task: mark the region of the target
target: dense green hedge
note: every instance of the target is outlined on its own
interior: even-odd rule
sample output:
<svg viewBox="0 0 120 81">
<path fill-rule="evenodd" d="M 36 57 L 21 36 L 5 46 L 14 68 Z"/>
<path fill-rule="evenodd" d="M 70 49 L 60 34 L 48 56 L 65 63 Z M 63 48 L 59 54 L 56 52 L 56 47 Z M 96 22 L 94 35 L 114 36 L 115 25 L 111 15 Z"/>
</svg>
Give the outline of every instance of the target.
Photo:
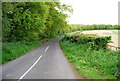
<svg viewBox="0 0 120 81">
<path fill-rule="evenodd" d="M 77 38 L 77 42 L 81 44 L 82 44 L 88 43 L 90 45 L 92 49 L 97 49 L 101 47 L 104 47 L 105 48 L 107 43 L 109 43 L 111 39 L 111 37 L 104 37 L 90 36 L 85 36 L 87 37 L 83 36 L 81 36 Z"/>
<path fill-rule="evenodd" d="M 90 44 L 88 45 L 92 48 L 90 49 L 93 49 L 106 48 L 106 44 L 111 42 L 111 36 L 103 36 L 105 37 L 98 36 L 94 34 L 69 34 L 65 35 L 65 38 L 64 39 L 68 40 L 73 43 L 75 42 L 79 44 Z"/>
<path fill-rule="evenodd" d="M 68 35 L 67 33 L 63 39 L 62 39 L 60 43 L 63 50 L 65 54 L 68 58 L 69 61 L 73 63 L 74 63 L 75 66 L 74 66 L 77 71 L 80 72 L 80 76 L 82 73 L 82 75 L 87 77 L 88 78 L 92 78 L 101 79 L 105 78 L 110 79 L 114 79 L 118 77 L 119 76 L 118 69 L 118 61 L 117 56 L 118 58 L 118 52 L 116 51 L 114 51 L 106 49 L 107 48 L 106 44 L 111 42 L 111 37 L 109 36 L 98 36 L 95 34 L 86 34 L 72 33 L 68 33 Z"/>
<path fill-rule="evenodd" d="M 67 57 L 69 61 L 69 62 L 73 63 L 73 65 L 75 69 L 76 70 L 77 70 L 80 75 L 80 77 L 83 76 L 89 79 L 116 79 L 119 76 L 118 67 L 119 63 L 118 62 L 118 52 L 116 51 L 109 50 L 101 48 L 98 49 L 100 50 L 96 50 L 90 49 L 90 45 L 88 43 L 86 44 L 79 44 L 75 42 L 73 43 L 68 40 L 64 39 L 62 39 L 60 43 L 61 45 L 61 49 L 62 47 L 63 51 Z M 93 80 L 95 81 L 97 80 Z M 114 80 L 116 81 L 118 80 Z"/>
</svg>

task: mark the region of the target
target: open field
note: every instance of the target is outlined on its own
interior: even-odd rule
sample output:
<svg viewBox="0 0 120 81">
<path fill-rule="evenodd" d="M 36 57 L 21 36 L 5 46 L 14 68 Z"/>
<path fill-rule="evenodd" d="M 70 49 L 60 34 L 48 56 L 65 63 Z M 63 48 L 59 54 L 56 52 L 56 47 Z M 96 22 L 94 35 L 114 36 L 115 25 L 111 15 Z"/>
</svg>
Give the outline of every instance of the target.
<svg viewBox="0 0 120 81">
<path fill-rule="evenodd" d="M 119 42 L 118 44 L 119 39 L 118 38 L 120 34 L 120 30 L 91 30 L 89 31 L 84 31 L 80 33 L 87 34 L 96 34 L 100 36 L 111 36 L 112 37 L 111 41 L 113 42 L 108 44 L 109 45 L 111 45 L 116 47 L 120 47 Z"/>
</svg>

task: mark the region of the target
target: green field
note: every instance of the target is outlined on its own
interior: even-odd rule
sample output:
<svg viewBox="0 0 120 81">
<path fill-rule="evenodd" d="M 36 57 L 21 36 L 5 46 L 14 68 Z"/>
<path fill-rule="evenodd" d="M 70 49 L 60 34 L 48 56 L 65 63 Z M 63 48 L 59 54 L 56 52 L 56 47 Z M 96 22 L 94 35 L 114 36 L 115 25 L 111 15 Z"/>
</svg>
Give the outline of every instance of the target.
<svg viewBox="0 0 120 81">
<path fill-rule="evenodd" d="M 73 63 L 74 67 L 79 73 L 81 75 L 84 77 L 88 78 L 89 79 L 104 79 L 102 78 L 109 79 L 116 79 L 118 69 L 117 64 L 118 66 L 118 52 L 114 51 L 112 51 L 105 49 L 99 48 L 99 50 L 93 50 L 88 48 L 90 48 L 89 44 L 83 44 L 73 43 L 68 40 L 62 39 L 64 40 L 61 40 L 60 44 L 62 49 L 69 61 L 69 62 Z"/>
</svg>

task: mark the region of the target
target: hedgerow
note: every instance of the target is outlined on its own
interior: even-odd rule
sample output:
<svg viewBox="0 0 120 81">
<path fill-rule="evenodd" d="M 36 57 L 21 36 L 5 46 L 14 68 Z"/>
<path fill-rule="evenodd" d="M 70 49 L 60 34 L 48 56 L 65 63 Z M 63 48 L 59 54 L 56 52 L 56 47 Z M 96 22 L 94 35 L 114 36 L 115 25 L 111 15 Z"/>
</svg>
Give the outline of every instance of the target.
<svg viewBox="0 0 120 81">
<path fill-rule="evenodd" d="M 65 36 L 61 41 L 60 43 L 61 45 L 61 49 L 62 47 L 63 51 L 67 57 L 69 61 L 69 62 L 73 63 L 75 70 L 77 70 L 80 74 L 81 75 L 89 79 L 117 79 L 115 78 L 119 77 L 118 64 L 119 66 L 118 57 L 118 52 L 116 51 L 108 50 L 105 45 L 110 42 L 111 38 L 112 37 L 106 36 L 108 37 L 101 37 L 94 35 L 92 35 L 88 34 L 90 35 L 78 34 L 70 34 L 70 33 L 66 35 Z"/>
<path fill-rule="evenodd" d="M 111 36 L 98 36 L 95 34 L 69 34 L 65 35 L 65 38 L 64 39 L 68 40 L 73 43 L 84 44 L 88 44 L 91 49 L 94 49 L 99 50 L 97 49 L 102 48 L 106 49 L 106 44 L 111 42 Z"/>
</svg>

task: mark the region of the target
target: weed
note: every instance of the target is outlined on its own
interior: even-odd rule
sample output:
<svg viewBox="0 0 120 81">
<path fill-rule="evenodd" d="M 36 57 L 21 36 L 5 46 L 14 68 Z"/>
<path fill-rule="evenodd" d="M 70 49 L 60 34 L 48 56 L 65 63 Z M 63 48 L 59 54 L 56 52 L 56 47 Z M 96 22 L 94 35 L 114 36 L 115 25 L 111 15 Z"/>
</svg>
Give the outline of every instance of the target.
<svg viewBox="0 0 120 81">
<path fill-rule="evenodd" d="M 75 65 L 75 69 L 82 75 L 88 78 L 93 79 L 104 79 L 102 78 L 111 79 L 116 79 L 116 77 L 118 74 L 118 66 L 117 68 L 118 62 L 117 58 L 118 56 L 118 52 L 105 49 L 99 48 L 99 50 L 97 50 L 89 49 L 89 45 L 87 44 L 80 44 L 73 42 L 75 43 L 70 42 L 69 40 L 63 39 L 60 41 L 61 49 L 62 47 L 63 51 L 67 57 L 69 61 Z"/>
</svg>

